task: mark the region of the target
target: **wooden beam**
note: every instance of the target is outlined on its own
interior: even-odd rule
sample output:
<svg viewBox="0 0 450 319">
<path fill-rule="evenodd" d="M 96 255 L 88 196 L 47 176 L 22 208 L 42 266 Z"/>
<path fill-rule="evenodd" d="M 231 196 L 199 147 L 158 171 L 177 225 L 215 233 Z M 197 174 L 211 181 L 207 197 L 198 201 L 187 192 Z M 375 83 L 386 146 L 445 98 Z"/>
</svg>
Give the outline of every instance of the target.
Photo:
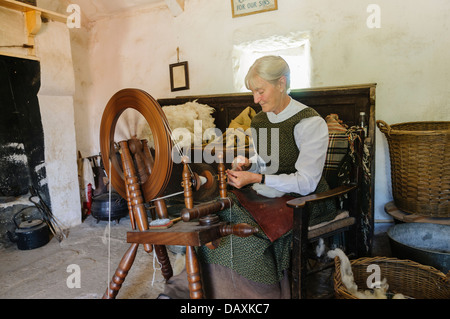
<svg viewBox="0 0 450 319">
<path fill-rule="evenodd" d="M 28 49 L 28 54 L 31 55 L 35 56 L 36 54 L 35 41 L 35 36 L 39 31 L 41 27 L 42 22 L 41 17 L 41 12 L 35 10 L 25 11 L 25 21 L 27 32 L 28 41 L 27 44 L 31 47 L 29 48 Z"/>
<path fill-rule="evenodd" d="M 31 5 L 17 1 L 13 0 L 0 0 L 0 7 L 3 7 L 18 11 L 26 12 L 29 11 L 36 11 L 40 12 L 42 17 L 47 19 L 52 20 L 59 22 L 66 23 L 67 21 L 68 16 L 61 14 L 48 10 L 40 8 L 36 6 Z"/>
</svg>

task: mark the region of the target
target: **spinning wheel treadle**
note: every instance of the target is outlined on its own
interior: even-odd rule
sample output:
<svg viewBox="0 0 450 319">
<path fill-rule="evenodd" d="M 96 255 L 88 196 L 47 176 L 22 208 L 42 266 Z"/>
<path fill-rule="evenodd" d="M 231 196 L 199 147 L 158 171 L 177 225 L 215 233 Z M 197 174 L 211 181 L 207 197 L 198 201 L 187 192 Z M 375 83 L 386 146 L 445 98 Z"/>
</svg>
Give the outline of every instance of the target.
<svg viewBox="0 0 450 319">
<path fill-rule="evenodd" d="M 248 237 L 259 230 L 246 224 L 231 225 L 215 222 L 216 218 L 205 218 L 211 222 L 205 224 L 191 221 L 206 217 L 212 213 L 230 207 L 230 202 L 226 195 L 226 184 L 225 167 L 223 163 L 218 164 L 218 184 L 220 199 L 195 206 L 193 204 L 193 193 L 201 188 L 199 184 L 200 179 L 197 173 L 193 173 L 186 160 L 183 161 L 182 185 L 184 192 L 186 207 L 183 211 L 183 221 L 166 230 L 149 230 L 147 213 L 143 202 L 153 202 L 159 218 L 169 218 L 164 200 L 160 198 L 169 183 L 173 163 L 171 158 L 172 142 L 168 122 L 159 104 L 146 92 L 135 89 L 125 89 L 116 93 L 107 104 L 102 119 L 100 130 L 100 144 L 103 163 L 107 172 L 112 171 L 109 177 L 113 187 L 122 197 L 127 198 L 131 224 L 134 231 L 128 233 L 128 242 L 132 244 L 123 257 L 103 298 L 115 298 L 134 261 L 139 243 L 143 244 L 145 251 L 150 252 L 154 249 L 162 268 L 162 274 L 167 281 L 172 275 L 172 270 L 165 246 L 171 244 L 186 245 L 186 269 L 191 298 L 203 298 L 199 267 L 194 247 L 205 245 L 213 247 L 212 243 L 225 236 L 233 234 L 242 237 Z M 117 154 L 119 150 L 115 148 L 114 135 L 117 122 L 121 114 L 130 107 L 142 115 L 151 129 L 155 144 L 154 159 L 145 140 L 139 141 L 135 135 L 131 139 L 118 142 L 120 148 L 120 163 Z M 207 181 L 202 187 L 207 188 L 215 186 L 213 173 L 205 169 L 201 174 Z M 139 231 L 135 230 L 137 224 Z"/>
</svg>

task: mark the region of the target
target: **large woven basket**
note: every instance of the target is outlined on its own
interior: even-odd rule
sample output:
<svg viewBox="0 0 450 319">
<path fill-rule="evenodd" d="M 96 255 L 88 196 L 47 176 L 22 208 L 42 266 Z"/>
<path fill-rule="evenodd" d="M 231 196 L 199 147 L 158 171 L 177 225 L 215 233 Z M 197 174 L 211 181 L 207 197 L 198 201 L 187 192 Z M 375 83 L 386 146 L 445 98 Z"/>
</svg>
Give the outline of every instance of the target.
<svg viewBox="0 0 450 319">
<path fill-rule="evenodd" d="M 391 126 L 378 119 L 377 125 L 381 132 L 386 136 L 389 146 L 391 169 L 392 188 L 394 201 L 397 207 L 404 212 L 433 217 L 450 217 L 450 122 L 412 122 L 395 124 Z"/>
<path fill-rule="evenodd" d="M 367 285 L 367 280 L 368 276 L 373 275 L 371 271 L 367 272 L 369 264 L 377 264 L 380 268 L 380 280 L 386 279 L 389 286 L 388 292 L 393 294 L 398 293 L 403 294 L 406 298 L 425 299 L 450 299 L 450 284 L 449 280 L 450 271 L 447 276 L 438 270 L 430 266 L 426 266 L 409 260 L 402 260 L 394 258 L 380 257 L 374 257 L 370 258 L 362 258 L 351 261 L 351 265 L 355 283 L 361 291 L 368 290 Z M 340 259 L 336 256 L 335 263 L 334 284 L 335 294 L 337 299 L 359 299 L 348 291 L 342 281 L 340 266 Z"/>
</svg>

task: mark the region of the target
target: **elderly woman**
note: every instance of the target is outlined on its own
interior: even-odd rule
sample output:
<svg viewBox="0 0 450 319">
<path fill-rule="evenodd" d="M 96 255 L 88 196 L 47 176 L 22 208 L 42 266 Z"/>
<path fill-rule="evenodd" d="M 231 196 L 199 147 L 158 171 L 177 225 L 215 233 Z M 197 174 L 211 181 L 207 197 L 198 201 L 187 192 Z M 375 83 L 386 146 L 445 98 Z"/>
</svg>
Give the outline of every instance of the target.
<svg viewBox="0 0 450 319">
<path fill-rule="evenodd" d="M 229 171 L 228 180 L 230 185 L 240 188 L 251 183 L 259 183 L 263 181 L 266 185 L 285 193 L 294 193 L 302 195 L 306 195 L 315 191 L 321 179 L 328 143 L 328 129 L 325 121 L 312 109 L 292 99 L 288 94 L 290 79 L 290 69 L 285 60 L 277 56 L 266 56 L 257 60 L 250 69 L 245 79 L 247 88 L 252 91 L 255 103 L 260 104 L 262 111 L 252 121 L 252 127 L 256 129 L 257 133 L 263 128 L 268 129 L 267 143 L 272 144 L 270 134 L 274 129 L 278 129 L 279 135 L 279 161 L 271 164 L 269 168 L 278 165 L 276 172 L 266 176 L 267 165 L 256 148 L 256 154 L 252 159 L 255 165 L 250 169 L 251 160 L 238 158 L 234 173 Z M 272 150 L 273 145 L 267 145 L 267 150 Z M 259 138 L 258 144 L 261 144 L 260 134 L 257 134 Z"/>
<path fill-rule="evenodd" d="M 290 262 L 290 253 L 292 241 L 292 233 L 290 229 L 274 235 L 268 233 L 269 227 L 279 232 L 292 218 L 292 210 L 283 215 L 278 213 L 279 209 L 268 210 L 269 221 L 264 228 L 256 217 L 256 212 L 252 210 L 252 204 L 260 200 L 274 202 L 277 196 L 297 196 L 327 190 L 328 186 L 322 176 L 328 144 L 328 130 L 326 122 L 316 111 L 292 99 L 288 94 L 290 79 L 290 70 L 285 60 L 277 56 L 266 56 L 256 60 L 245 79 L 247 88 L 252 91 L 255 103 L 260 104 L 263 110 L 252 119 L 251 126 L 256 134 L 253 138 L 256 154 L 250 158 L 239 157 L 235 159 L 232 170 L 227 171 L 228 183 L 238 189 L 228 193 L 232 203 L 231 208 L 219 213 L 220 218 L 231 223 L 248 223 L 261 229 L 258 233 L 248 238 L 229 236 L 222 238 L 219 246 L 215 250 L 204 247 L 198 248 L 198 255 L 202 263 L 202 274 L 207 298 L 290 298 L 290 288 L 287 272 Z M 328 205 L 313 209 L 310 225 L 335 218 L 335 208 Z M 267 150 L 278 151 L 278 157 L 266 157 Z M 279 203 L 281 209 L 286 209 L 286 199 Z M 272 140 L 272 134 L 278 134 L 279 140 Z M 264 146 L 266 151 L 260 152 Z"/>
</svg>

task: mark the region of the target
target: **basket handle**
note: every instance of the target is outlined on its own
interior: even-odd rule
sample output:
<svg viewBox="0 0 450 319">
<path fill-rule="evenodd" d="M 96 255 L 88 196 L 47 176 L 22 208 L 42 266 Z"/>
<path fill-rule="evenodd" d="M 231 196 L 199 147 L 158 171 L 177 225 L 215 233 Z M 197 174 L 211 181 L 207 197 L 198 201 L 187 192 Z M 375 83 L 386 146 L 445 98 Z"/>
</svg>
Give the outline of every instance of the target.
<svg viewBox="0 0 450 319">
<path fill-rule="evenodd" d="M 390 125 L 385 122 L 381 120 L 377 120 L 376 123 L 381 132 L 389 136 L 392 129 L 391 129 Z"/>
</svg>

